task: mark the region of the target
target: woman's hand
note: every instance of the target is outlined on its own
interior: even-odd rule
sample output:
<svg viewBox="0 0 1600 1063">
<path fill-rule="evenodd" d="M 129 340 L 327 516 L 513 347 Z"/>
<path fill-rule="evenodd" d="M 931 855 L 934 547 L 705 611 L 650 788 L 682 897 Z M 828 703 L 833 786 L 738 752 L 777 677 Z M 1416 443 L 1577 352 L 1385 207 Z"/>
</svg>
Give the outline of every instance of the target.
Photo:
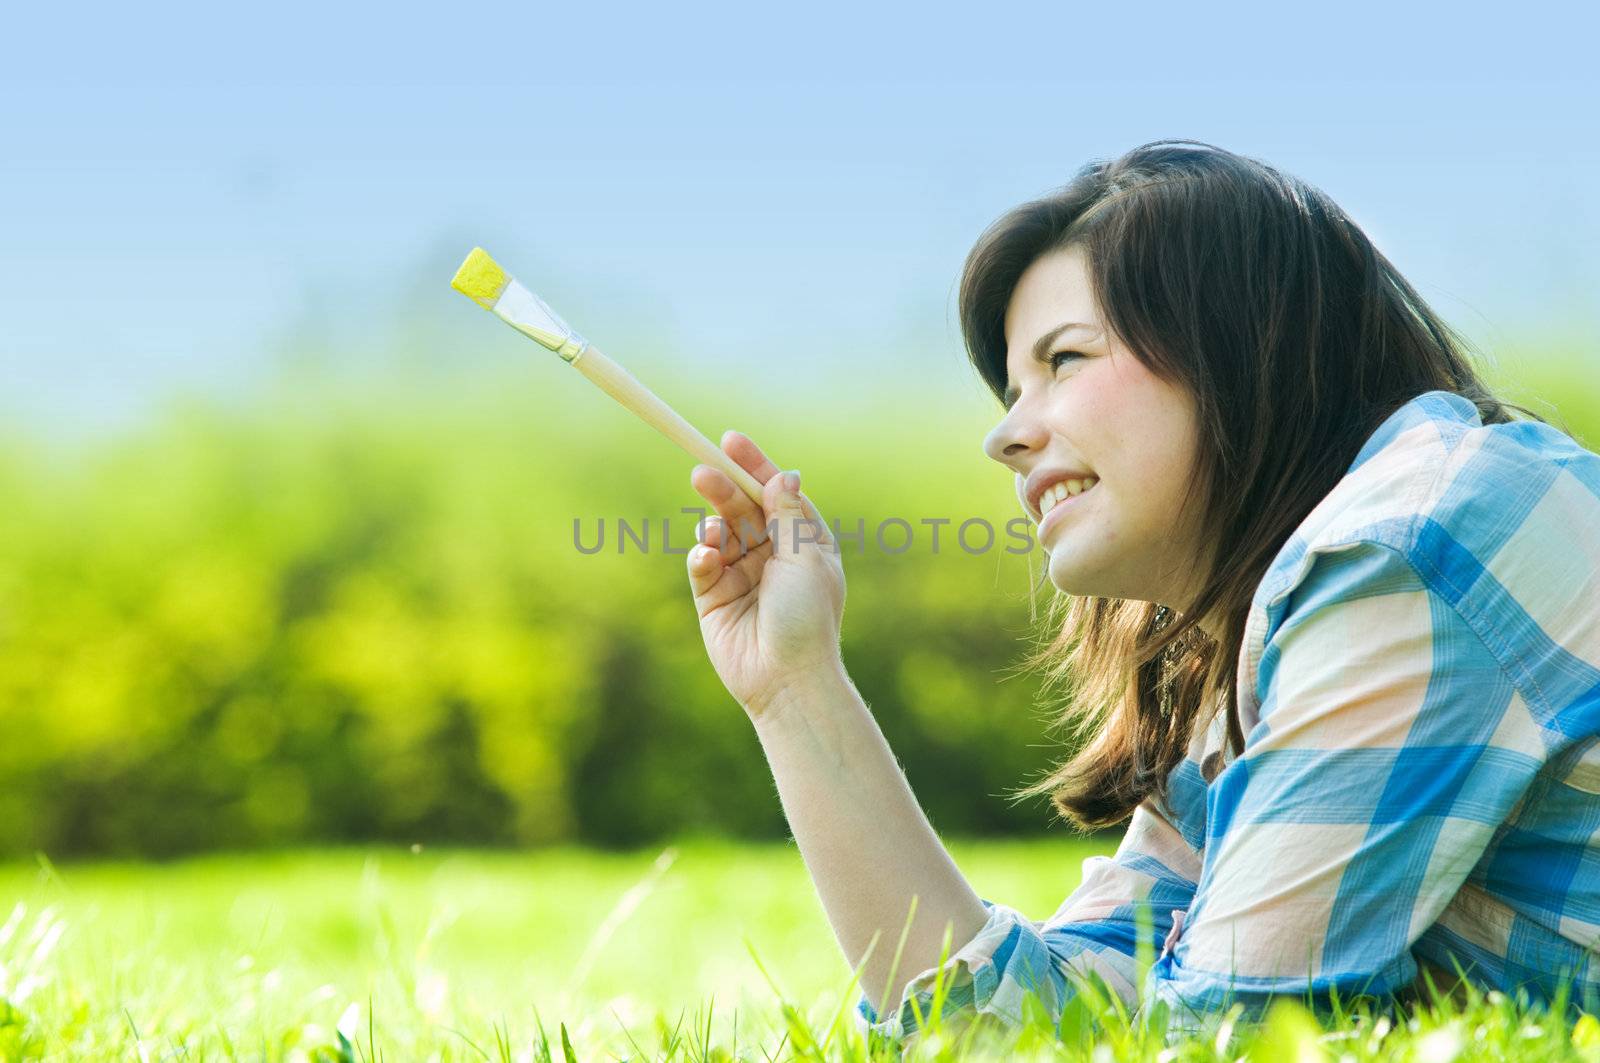
<svg viewBox="0 0 1600 1063">
<path fill-rule="evenodd" d="M 842 560 L 832 533 L 813 504 L 795 489 L 785 490 L 785 475 L 748 436 L 729 430 L 720 441 L 724 452 L 765 486 L 760 508 L 724 473 L 708 465 L 695 465 L 690 483 L 717 511 L 701 523 L 699 542 L 687 555 L 688 574 L 708 655 L 728 691 L 754 719 L 809 681 L 841 675 L 839 637 L 845 594 Z"/>
</svg>

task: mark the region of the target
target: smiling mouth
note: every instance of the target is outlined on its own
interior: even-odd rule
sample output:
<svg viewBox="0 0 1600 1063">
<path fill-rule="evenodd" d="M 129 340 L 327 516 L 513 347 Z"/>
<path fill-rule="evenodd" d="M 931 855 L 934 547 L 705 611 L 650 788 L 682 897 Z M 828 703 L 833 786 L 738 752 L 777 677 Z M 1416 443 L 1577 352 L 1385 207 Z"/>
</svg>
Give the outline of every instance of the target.
<svg viewBox="0 0 1600 1063">
<path fill-rule="evenodd" d="M 1097 478 L 1092 476 L 1081 479 L 1071 479 L 1058 482 L 1042 493 L 1039 502 L 1041 526 L 1046 517 L 1056 508 L 1094 488 L 1099 482 Z"/>
</svg>

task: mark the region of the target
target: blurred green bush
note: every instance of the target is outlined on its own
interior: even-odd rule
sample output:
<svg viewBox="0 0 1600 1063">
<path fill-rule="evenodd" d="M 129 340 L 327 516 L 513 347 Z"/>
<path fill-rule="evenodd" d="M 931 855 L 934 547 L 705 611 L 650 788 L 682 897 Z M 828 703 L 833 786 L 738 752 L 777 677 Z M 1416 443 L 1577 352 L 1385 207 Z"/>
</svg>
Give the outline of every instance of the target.
<svg viewBox="0 0 1600 1063">
<path fill-rule="evenodd" d="M 245 407 L 193 402 L 166 410 L 148 429 L 65 456 L 17 441 L 0 449 L 0 487 L 9 503 L 0 544 L 0 852 L 148 854 L 317 841 L 536 843 L 573 839 L 624 846 L 686 831 L 775 838 L 786 828 L 759 745 L 705 657 L 681 556 L 693 537 L 691 461 L 554 360 L 476 383 L 338 381 L 330 376 L 286 380 Z M 927 549 L 925 537 L 905 554 L 848 553 L 847 660 L 942 831 L 1006 831 L 1045 822 L 1043 806 L 1013 807 L 997 796 L 1048 761 L 1027 681 L 996 683 L 1027 623 L 1026 558 Z M 974 392 L 967 433 L 944 432 L 951 410 L 892 425 L 871 403 L 825 411 L 757 411 L 739 400 L 740 424 L 788 466 L 802 466 L 810 494 L 846 528 L 863 519 L 1017 515 L 1008 485 L 978 449 L 987 414 Z M 651 523 L 650 552 L 617 553 L 617 519 Z M 606 550 L 589 557 L 574 546 L 574 519 L 590 545 L 603 518 Z M 662 552 L 661 520 L 671 519 L 673 554 Z M 685 408 L 713 437 L 725 426 Z"/>
<path fill-rule="evenodd" d="M 145 429 L 74 454 L 45 453 L 24 439 L 0 447 L 0 718 L 0 853 L 151 855 L 315 841 L 637 844 L 684 832 L 779 838 L 785 823 L 756 738 L 706 661 L 679 554 L 661 551 L 660 520 L 670 517 L 674 550 L 688 547 L 698 498 L 687 485 L 691 461 L 557 364 L 475 381 L 387 383 L 287 376 L 244 408 L 213 402 L 174 406 Z M 975 382 L 960 398 L 896 381 L 892 401 L 870 386 L 818 409 L 762 408 L 739 399 L 740 423 L 786 467 L 801 466 L 810 495 L 847 529 L 865 521 L 865 550 L 847 544 L 846 661 L 939 830 L 959 834 L 1037 830 L 1051 819 L 1042 802 L 1014 805 L 1001 796 L 1056 760 L 1033 677 L 1002 680 L 1030 633 L 1029 559 L 995 548 L 973 555 L 953 544 L 954 526 L 973 516 L 1000 528 L 1018 514 L 1010 482 L 979 450 L 995 413 Z M 1569 369 L 1533 389 L 1560 404 L 1565 387 L 1592 440 L 1600 436 L 1600 401 Z M 916 528 L 915 545 L 899 555 L 878 550 L 871 531 L 893 516 Z M 652 523 L 651 551 L 616 553 L 616 519 Z M 684 413 L 716 437 L 719 410 L 679 402 Z M 603 517 L 605 550 L 586 556 L 574 546 L 574 519 L 591 545 Z M 935 554 L 925 519 L 949 518 Z"/>
</svg>

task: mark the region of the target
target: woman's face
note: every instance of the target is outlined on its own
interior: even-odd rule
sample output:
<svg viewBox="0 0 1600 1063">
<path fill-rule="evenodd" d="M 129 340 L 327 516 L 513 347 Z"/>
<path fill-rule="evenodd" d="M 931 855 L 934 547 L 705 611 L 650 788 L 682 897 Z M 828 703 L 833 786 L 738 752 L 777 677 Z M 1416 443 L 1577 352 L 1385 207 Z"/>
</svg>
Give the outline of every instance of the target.
<svg viewBox="0 0 1600 1063">
<path fill-rule="evenodd" d="M 1069 594 L 1161 602 L 1183 612 L 1199 587 L 1194 534 L 1178 511 L 1195 461 L 1197 432 L 1194 406 L 1188 392 L 1157 378 L 1118 340 L 1108 335 L 1095 307 L 1083 250 L 1071 247 L 1044 255 L 1023 272 L 1006 313 L 1008 412 L 984 440 L 985 453 L 1015 471 L 1018 493 L 1049 556 L 1048 573 L 1054 586 Z M 1051 485 L 1086 476 L 1092 478 L 1089 489 L 1052 507 Z"/>
</svg>

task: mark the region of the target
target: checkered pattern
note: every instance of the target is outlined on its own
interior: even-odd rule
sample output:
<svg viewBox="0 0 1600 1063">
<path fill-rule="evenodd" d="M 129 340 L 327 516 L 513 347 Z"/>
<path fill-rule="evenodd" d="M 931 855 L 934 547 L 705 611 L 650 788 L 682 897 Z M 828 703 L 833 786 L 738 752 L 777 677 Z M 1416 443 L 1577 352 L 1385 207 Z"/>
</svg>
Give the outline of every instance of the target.
<svg viewBox="0 0 1600 1063">
<path fill-rule="evenodd" d="M 950 1008 L 968 1008 L 1014 1021 L 1028 989 L 1057 1011 L 1076 988 L 1069 975 L 1095 973 L 1132 1008 L 1165 1001 L 1175 1029 L 1201 1030 L 1237 1000 L 1253 1015 L 1276 992 L 1325 1003 L 1330 995 L 1389 994 L 1413 985 L 1422 961 L 1490 988 L 1546 1000 L 1570 977 L 1574 1004 L 1600 1006 L 1600 650 L 1600 458 L 1552 427 L 1533 422 L 1483 426 L 1471 401 L 1435 390 L 1406 403 L 1377 429 L 1341 480 L 1284 545 L 1255 593 L 1240 654 L 1237 698 L 1247 743 L 1236 760 L 1206 759 L 1225 745 L 1222 718 L 1201 729 L 1171 776 L 1168 801 L 1141 805 L 1115 855 L 1086 860 L 1082 885 L 1043 923 L 985 899 L 989 922 L 943 968 Z M 866 1024 L 896 1036 L 917 1028 L 912 996 L 926 1015 L 936 972 L 915 979 L 895 1014 L 880 1019 L 863 995 L 857 1010 Z M 1155 961 L 1140 979 L 1141 936 Z"/>
</svg>

